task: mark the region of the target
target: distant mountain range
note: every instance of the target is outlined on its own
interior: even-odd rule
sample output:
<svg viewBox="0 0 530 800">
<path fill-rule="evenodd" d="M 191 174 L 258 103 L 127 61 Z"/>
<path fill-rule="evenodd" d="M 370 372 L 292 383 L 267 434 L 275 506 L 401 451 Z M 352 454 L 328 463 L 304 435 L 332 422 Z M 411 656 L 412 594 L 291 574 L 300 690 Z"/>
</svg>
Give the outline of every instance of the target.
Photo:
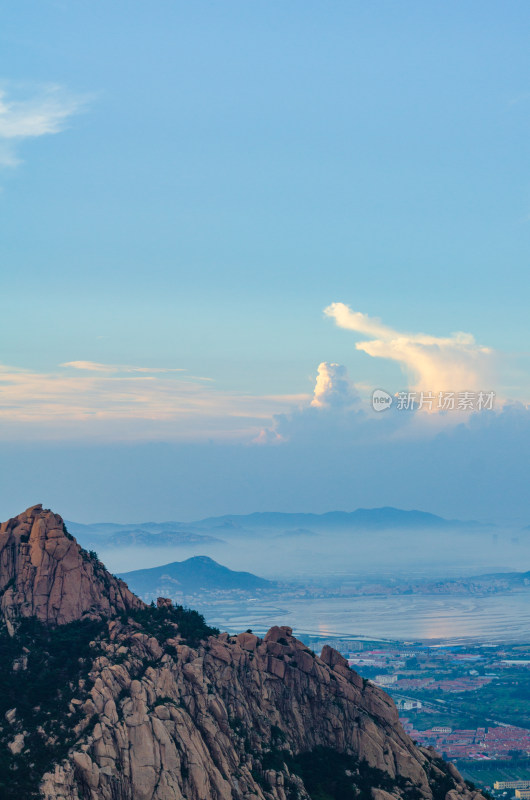
<svg viewBox="0 0 530 800">
<path fill-rule="evenodd" d="M 140 529 L 125 531 L 114 534 L 106 540 L 108 544 L 115 547 L 136 545 L 137 546 L 165 546 L 169 545 L 188 546 L 202 545 L 216 543 L 222 543 L 222 539 L 208 535 L 182 531 L 172 531 L 157 533 L 156 534 Z"/>
<path fill-rule="evenodd" d="M 170 546 L 181 547 L 192 547 L 223 543 L 220 538 L 203 533 L 192 532 L 175 528 L 178 523 L 170 523 L 171 528 L 162 529 L 158 532 L 150 531 L 145 525 L 139 526 L 116 525 L 111 523 L 99 523 L 95 525 L 84 525 L 73 522 L 68 522 L 67 527 L 70 533 L 75 536 L 83 547 L 87 549 L 130 547 L 166 547 Z"/>
<path fill-rule="evenodd" d="M 478 530 L 491 529 L 496 526 L 475 521 L 447 520 L 437 515 L 417 510 L 404 510 L 391 507 L 359 509 L 351 512 L 333 511 L 322 514 L 304 513 L 258 512 L 245 515 L 229 515 L 207 518 L 187 523 L 171 521 L 128 524 L 106 523 L 83 524 L 67 521 L 68 530 L 86 547 L 151 546 L 182 546 L 220 543 L 225 540 L 258 532 L 262 534 L 270 532 L 282 538 L 315 536 L 316 532 L 335 531 L 365 531 L 392 530 L 407 531 Z"/>
<path fill-rule="evenodd" d="M 195 527 L 196 523 L 185 523 L 173 521 L 165 522 L 122 523 L 103 522 L 84 524 L 72 521 L 66 521 L 67 529 L 75 536 L 81 535 L 89 533 L 94 534 L 108 535 L 126 531 L 139 530 L 152 533 L 169 533 L 185 531 L 191 527 Z"/>
<path fill-rule="evenodd" d="M 234 571 L 205 556 L 196 556 L 180 562 L 175 562 L 158 567 L 131 571 L 119 575 L 128 585 L 131 590 L 145 599 L 147 595 L 172 597 L 176 594 L 193 595 L 223 591 L 235 591 L 251 593 L 261 589 L 271 589 L 275 586 L 274 582 L 256 576 L 251 573 Z"/>
<path fill-rule="evenodd" d="M 191 524 L 195 527 L 211 529 L 221 528 L 225 531 L 228 530 L 266 528 L 291 528 L 346 529 L 350 528 L 361 529 L 384 529 L 401 528 L 399 529 L 486 527 L 481 523 L 473 521 L 448 520 L 433 514 L 416 510 L 404 510 L 391 507 L 367 509 L 360 508 L 352 512 L 334 511 L 321 514 L 305 513 L 258 512 L 246 515 L 229 515 L 208 518 Z"/>
</svg>

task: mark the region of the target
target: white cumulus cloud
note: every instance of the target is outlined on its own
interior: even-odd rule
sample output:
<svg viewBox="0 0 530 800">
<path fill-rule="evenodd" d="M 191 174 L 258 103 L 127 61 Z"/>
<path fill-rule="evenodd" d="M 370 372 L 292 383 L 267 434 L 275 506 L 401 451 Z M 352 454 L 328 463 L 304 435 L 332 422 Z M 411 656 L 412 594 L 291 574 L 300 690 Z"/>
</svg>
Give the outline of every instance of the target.
<svg viewBox="0 0 530 800">
<path fill-rule="evenodd" d="M 415 334 L 400 332 L 386 326 L 379 320 L 353 310 L 344 303 L 332 303 L 324 311 L 339 327 L 357 332 L 371 338 L 356 343 L 356 349 L 376 358 L 390 359 L 399 363 L 408 378 L 411 389 L 424 392 L 473 391 L 492 388 L 493 351 L 489 348 L 479 345 L 471 334 L 458 332 L 446 337 L 437 337 L 421 333 Z"/>
<path fill-rule="evenodd" d="M 336 363 L 322 362 L 318 367 L 318 372 L 311 406 L 319 408 L 331 407 L 335 408 L 349 406 L 358 400 L 357 394 L 347 375 L 346 367 Z"/>
</svg>

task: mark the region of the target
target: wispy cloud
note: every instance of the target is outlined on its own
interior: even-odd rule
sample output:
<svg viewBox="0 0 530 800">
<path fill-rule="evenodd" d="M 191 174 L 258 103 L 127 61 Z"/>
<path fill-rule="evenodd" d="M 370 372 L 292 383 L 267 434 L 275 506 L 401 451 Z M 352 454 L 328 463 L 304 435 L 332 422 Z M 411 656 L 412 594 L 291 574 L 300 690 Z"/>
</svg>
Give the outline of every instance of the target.
<svg viewBox="0 0 530 800">
<path fill-rule="evenodd" d="M 186 368 L 167 368 L 147 367 L 118 364 L 109 364 L 80 360 L 62 363 L 60 367 L 70 367 L 78 370 L 111 374 L 122 373 L 165 373 L 186 372 Z"/>
<path fill-rule="evenodd" d="M 58 133 L 65 129 L 70 117 L 81 110 L 87 99 L 69 93 L 64 87 L 53 85 L 34 87 L 28 93 L 27 88 L 13 87 L 6 88 L 5 84 L 0 90 L 0 166 L 13 167 L 20 163 L 18 152 L 20 144 L 25 140 Z"/>
<path fill-rule="evenodd" d="M 249 441 L 277 413 L 291 409 L 293 405 L 307 400 L 307 396 L 285 395 L 255 396 L 218 391 L 213 385 L 179 370 L 98 364 L 91 362 L 67 362 L 69 366 L 75 365 L 72 372 L 64 369 L 45 373 L 0 365 L 0 439 L 34 438 L 63 440 L 67 439 L 142 440 L 181 440 L 217 438 Z"/>
<path fill-rule="evenodd" d="M 332 303 L 324 311 L 339 327 L 369 336 L 369 340 L 355 343 L 356 349 L 376 358 L 390 359 L 399 363 L 407 376 L 411 389 L 418 391 L 458 391 L 491 389 L 494 354 L 490 348 L 479 345 L 471 334 L 458 332 L 446 337 L 438 337 L 421 333 L 415 334 L 397 331 L 386 326 L 379 320 L 353 310 L 343 303 Z"/>
</svg>

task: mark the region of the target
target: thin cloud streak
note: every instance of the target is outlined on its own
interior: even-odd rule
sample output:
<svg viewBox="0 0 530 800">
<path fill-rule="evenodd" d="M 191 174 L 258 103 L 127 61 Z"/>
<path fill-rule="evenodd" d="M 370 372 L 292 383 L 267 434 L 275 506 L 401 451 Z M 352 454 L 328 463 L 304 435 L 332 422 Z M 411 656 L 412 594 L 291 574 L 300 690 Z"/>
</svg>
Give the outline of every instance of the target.
<svg viewBox="0 0 530 800">
<path fill-rule="evenodd" d="M 64 130 L 70 118 L 85 106 L 88 98 L 73 95 L 59 85 L 48 85 L 33 88 L 31 95 L 20 99 L 11 97 L 6 88 L 0 88 L 0 167 L 15 167 L 22 162 L 17 154 L 17 147 L 22 141 L 59 133 Z"/>
<path fill-rule="evenodd" d="M 60 366 L 65 368 L 70 367 L 77 370 L 106 373 L 110 374 L 115 373 L 164 373 L 187 372 L 186 368 L 167 368 L 147 367 L 117 364 L 110 364 L 88 361 L 79 360 L 62 363 Z"/>
</svg>

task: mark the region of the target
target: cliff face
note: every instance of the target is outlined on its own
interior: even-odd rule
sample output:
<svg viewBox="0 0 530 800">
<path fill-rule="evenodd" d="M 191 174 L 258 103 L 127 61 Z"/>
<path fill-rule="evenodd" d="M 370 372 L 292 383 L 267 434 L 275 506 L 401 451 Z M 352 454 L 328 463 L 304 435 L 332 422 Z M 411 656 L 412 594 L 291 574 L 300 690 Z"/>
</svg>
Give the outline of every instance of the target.
<svg viewBox="0 0 530 800">
<path fill-rule="evenodd" d="M 81 549 L 75 540 L 66 531 L 61 517 L 37 504 L 18 516 L 0 525 L 0 609 L 5 619 L 11 624 L 20 617 L 35 617 L 44 623 L 63 624 L 92 615 L 110 616 L 126 609 L 139 607 L 144 604 L 128 590 L 125 583 L 111 576 L 97 560 Z"/>
<path fill-rule="evenodd" d="M 104 618 L 35 629 L 27 619 L 11 638 L 5 637 L 7 677 L 0 693 L 0 747 L 11 755 L 0 779 L 1 797 L 38 797 L 53 800 L 297 800 L 393 800 L 479 800 L 479 793 L 470 792 L 453 766 L 445 764 L 433 751 L 417 748 L 401 728 L 393 701 L 380 689 L 362 680 L 336 651 L 325 647 L 320 659 L 293 637 L 290 628 L 272 628 L 262 640 L 250 633 L 213 635 L 199 616 L 161 601 L 155 610 L 133 601 L 123 585 L 110 589 L 98 581 L 84 591 L 78 614 L 93 617 L 96 607 Z M 72 605 L 52 604 L 38 591 L 39 602 L 31 601 L 43 621 L 61 622 L 74 614 Z M 30 509 L 31 529 L 44 552 L 54 518 L 38 509 Z M 48 658 L 49 679 L 43 699 L 20 697 L 33 681 L 42 658 Z M 3 606 L 10 621 L 15 610 L 28 613 L 28 607 L 20 598 Z M 63 650 L 80 656 L 69 660 L 63 677 L 53 682 L 61 662 Z M 71 552 L 67 564 L 75 564 L 78 577 L 84 581 L 88 575 Z M 35 585 L 21 582 L 14 571 L 15 586 Z M 97 596 L 99 590 L 107 592 L 105 601 Z M 4 532 L 14 536 L 14 525 Z"/>
</svg>

